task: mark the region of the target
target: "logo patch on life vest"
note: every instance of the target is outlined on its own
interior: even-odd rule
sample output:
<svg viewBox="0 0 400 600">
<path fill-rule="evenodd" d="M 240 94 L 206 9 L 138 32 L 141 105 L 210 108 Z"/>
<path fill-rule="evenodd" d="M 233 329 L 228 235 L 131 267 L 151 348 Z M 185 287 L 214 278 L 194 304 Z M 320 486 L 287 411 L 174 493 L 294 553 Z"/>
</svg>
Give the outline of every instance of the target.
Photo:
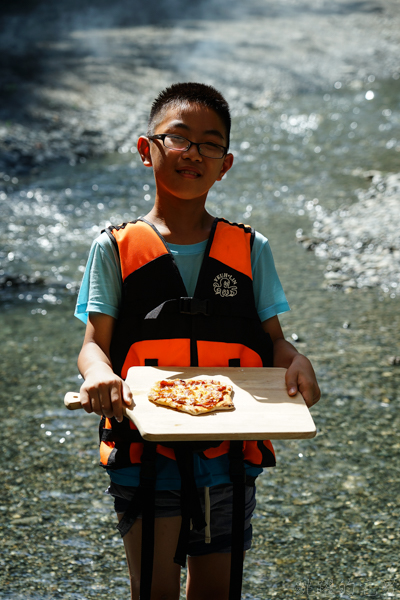
<svg viewBox="0 0 400 600">
<path fill-rule="evenodd" d="M 234 297 L 237 293 L 237 282 L 234 277 L 227 273 L 221 273 L 215 277 L 213 284 L 214 292 L 216 295 L 220 295 L 222 297 Z"/>
</svg>

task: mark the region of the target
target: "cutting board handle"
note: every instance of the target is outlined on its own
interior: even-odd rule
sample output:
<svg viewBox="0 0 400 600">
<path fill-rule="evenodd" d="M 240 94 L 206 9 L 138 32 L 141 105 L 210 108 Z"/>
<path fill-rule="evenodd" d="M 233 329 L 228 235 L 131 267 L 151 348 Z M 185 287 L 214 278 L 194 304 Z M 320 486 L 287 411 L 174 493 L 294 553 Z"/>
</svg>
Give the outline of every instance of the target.
<svg viewBox="0 0 400 600">
<path fill-rule="evenodd" d="M 65 395 L 64 399 L 64 403 L 66 407 L 70 410 L 74 410 L 82 408 L 82 406 L 79 399 L 79 393 L 77 392 L 67 392 Z"/>
<path fill-rule="evenodd" d="M 66 407 L 70 410 L 75 410 L 83 408 L 80 402 L 80 396 L 79 392 L 67 392 L 64 397 L 64 403 Z M 133 420 L 129 414 L 127 414 L 127 407 L 123 405 L 122 410 L 124 415 L 131 419 L 133 422 Z"/>
</svg>

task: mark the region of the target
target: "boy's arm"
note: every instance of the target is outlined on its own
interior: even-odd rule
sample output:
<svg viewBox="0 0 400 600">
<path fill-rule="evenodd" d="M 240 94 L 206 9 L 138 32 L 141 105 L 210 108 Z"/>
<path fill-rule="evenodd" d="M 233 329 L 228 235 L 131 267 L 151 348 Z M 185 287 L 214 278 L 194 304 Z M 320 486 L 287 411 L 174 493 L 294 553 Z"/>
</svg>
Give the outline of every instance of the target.
<svg viewBox="0 0 400 600">
<path fill-rule="evenodd" d="M 278 317 L 275 316 L 261 323 L 264 331 L 269 334 L 272 340 L 274 348 L 274 367 L 283 367 L 287 369 L 286 376 L 286 384 L 289 396 L 294 396 L 299 390 L 302 395 L 308 407 L 310 407 L 320 399 L 321 394 L 311 362 L 305 356 L 301 354 L 288 342 L 284 338 L 280 323 Z"/>
<path fill-rule="evenodd" d="M 122 408 L 124 403 L 129 407 L 132 403 L 132 395 L 128 385 L 119 377 L 113 371 L 109 353 L 110 344 L 115 322 L 113 317 L 99 313 L 89 313 L 85 336 L 82 348 L 78 358 L 78 367 L 85 380 L 80 389 L 80 402 L 85 411 L 89 413 L 94 412 L 99 415 L 103 415 L 110 418 L 114 416 L 120 423 L 123 418 Z"/>
</svg>

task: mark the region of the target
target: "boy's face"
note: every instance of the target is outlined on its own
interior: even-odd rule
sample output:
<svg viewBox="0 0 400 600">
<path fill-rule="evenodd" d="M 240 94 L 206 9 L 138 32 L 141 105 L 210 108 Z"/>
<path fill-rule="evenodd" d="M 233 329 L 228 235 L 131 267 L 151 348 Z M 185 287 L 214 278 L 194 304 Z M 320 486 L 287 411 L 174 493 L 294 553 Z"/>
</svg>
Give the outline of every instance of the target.
<svg viewBox="0 0 400 600">
<path fill-rule="evenodd" d="M 166 148 L 161 140 L 150 141 L 145 137 L 140 137 L 138 143 L 138 149 L 145 165 L 153 167 L 156 182 L 158 198 L 162 200 L 176 198 L 189 200 L 198 198 L 205 201 L 209 190 L 215 182 L 221 180 L 224 174 L 231 168 L 233 161 L 233 155 L 229 154 L 219 159 L 208 158 L 199 154 L 197 147 L 193 145 L 186 151 L 179 151 Z M 195 104 L 187 104 L 179 107 L 169 107 L 166 111 L 162 120 L 157 126 L 154 133 L 159 134 L 167 133 L 181 136 L 193 142 L 212 142 L 226 147 L 227 141 L 224 123 L 216 112 L 201 105 Z"/>
</svg>

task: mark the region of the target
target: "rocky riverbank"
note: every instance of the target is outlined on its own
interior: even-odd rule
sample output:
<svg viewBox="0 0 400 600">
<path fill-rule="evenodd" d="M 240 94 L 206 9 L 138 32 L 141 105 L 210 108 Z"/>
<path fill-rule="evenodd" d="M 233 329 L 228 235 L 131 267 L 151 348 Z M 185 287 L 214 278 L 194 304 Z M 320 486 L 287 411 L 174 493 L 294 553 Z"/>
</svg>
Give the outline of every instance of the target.
<svg viewBox="0 0 400 600">
<path fill-rule="evenodd" d="M 380 286 L 382 291 L 395 297 L 400 291 L 400 173 L 386 175 L 377 172 L 363 174 L 372 180 L 369 190 L 359 192 L 357 202 L 349 206 L 344 205 L 336 211 L 329 213 L 317 205 L 309 212 L 314 222 L 311 235 L 306 235 L 301 229 L 297 231 L 297 239 L 307 249 L 314 250 L 317 256 L 326 260 L 327 264 L 324 275 L 326 286 L 343 288 L 348 291 L 354 288 L 359 288 Z"/>
</svg>

